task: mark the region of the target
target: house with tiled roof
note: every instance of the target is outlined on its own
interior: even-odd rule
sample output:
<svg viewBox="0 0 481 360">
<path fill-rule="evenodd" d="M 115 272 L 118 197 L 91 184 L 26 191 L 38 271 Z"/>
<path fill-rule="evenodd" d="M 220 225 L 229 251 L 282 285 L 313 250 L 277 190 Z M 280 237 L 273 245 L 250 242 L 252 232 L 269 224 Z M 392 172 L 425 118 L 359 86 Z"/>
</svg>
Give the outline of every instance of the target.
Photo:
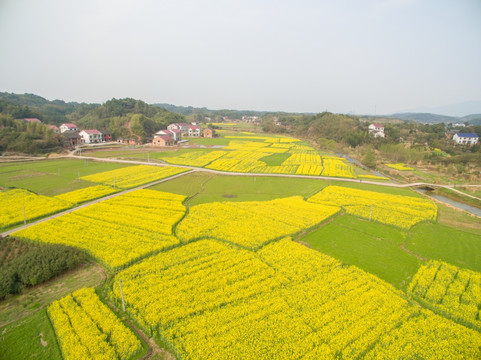
<svg viewBox="0 0 481 360">
<path fill-rule="evenodd" d="M 167 126 L 168 131 L 169 130 L 171 130 L 175 129 L 181 131 L 181 133 L 185 133 L 188 131 L 189 125 L 190 124 L 184 123 L 174 123 Z"/>
<path fill-rule="evenodd" d="M 384 125 L 380 124 L 370 124 L 368 128 L 369 132 L 369 134 L 371 134 L 375 137 L 380 137 L 385 138 Z"/>
<path fill-rule="evenodd" d="M 176 129 L 167 129 L 165 130 L 160 130 L 154 134 L 157 135 L 165 135 L 169 136 L 175 141 L 180 141 L 182 137 L 182 134 L 180 130 Z"/>
<path fill-rule="evenodd" d="M 188 136 L 191 137 L 200 137 L 201 133 L 201 129 L 200 126 L 192 125 L 188 127 Z"/>
<path fill-rule="evenodd" d="M 32 123 L 41 123 L 41 121 L 37 118 L 25 118 L 24 121 Z"/>
<path fill-rule="evenodd" d="M 66 131 L 79 131 L 78 127 L 75 124 L 71 123 L 62 123 L 60 127 L 60 132 L 63 133 Z"/>
<path fill-rule="evenodd" d="M 479 137 L 477 134 L 473 133 L 455 133 L 452 139 L 457 143 L 455 144 L 466 145 L 475 145 L 478 143 Z"/>
<path fill-rule="evenodd" d="M 82 140 L 82 143 L 88 144 L 95 143 L 99 143 L 103 142 L 102 137 L 102 133 L 99 131 L 95 129 L 91 129 L 87 130 L 83 130 L 79 132 L 79 134 Z"/>
<path fill-rule="evenodd" d="M 152 144 L 155 147 L 159 147 L 172 146 L 174 145 L 174 141 L 173 138 L 168 135 L 158 135 L 154 137 Z"/>
<path fill-rule="evenodd" d="M 56 133 L 60 133 L 60 132 L 59 128 L 55 125 L 48 125 L 48 127 L 49 129 L 54 131 Z"/>
</svg>

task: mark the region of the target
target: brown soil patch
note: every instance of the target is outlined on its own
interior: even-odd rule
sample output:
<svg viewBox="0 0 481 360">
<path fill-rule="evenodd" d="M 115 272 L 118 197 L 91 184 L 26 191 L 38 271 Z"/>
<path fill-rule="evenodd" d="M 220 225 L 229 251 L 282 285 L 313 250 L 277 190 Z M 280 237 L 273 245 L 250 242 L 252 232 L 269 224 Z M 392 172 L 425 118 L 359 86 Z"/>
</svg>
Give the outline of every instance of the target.
<svg viewBox="0 0 481 360">
<path fill-rule="evenodd" d="M 237 195 L 233 194 L 223 194 L 222 197 L 225 198 L 237 198 Z"/>
</svg>

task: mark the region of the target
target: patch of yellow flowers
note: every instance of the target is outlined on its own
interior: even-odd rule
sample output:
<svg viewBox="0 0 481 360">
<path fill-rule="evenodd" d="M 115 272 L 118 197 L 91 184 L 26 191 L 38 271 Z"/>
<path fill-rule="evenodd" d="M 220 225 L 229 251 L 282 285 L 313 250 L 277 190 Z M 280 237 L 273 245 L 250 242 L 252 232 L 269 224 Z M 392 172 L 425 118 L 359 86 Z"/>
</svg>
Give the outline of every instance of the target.
<svg viewBox="0 0 481 360">
<path fill-rule="evenodd" d="M 80 189 L 55 196 L 55 198 L 71 202 L 71 203 L 76 204 L 82 203 L 91 200 L 93 200 L 119 191 L 109 186 L 101 185 L 97 185 L 95 186 L 91 186 L 86 188 Z"/>
<path fill-rule="evenodd" d="M 295 233 L 305 228 L 312 227 L 338 212 L 341 208 L 334 206 L 329 206 L 305 201 L 299 196 L 265 201 L 235 202 L 217 202 L 197 205 L 191 208 L 186 216 L 176 228 L 176 234 L 181 240 L 186 241 L 198 238 L 211 237 L 221 239 L 250 248 L 255 248 L 270 240 Z"/>
<path fill-rule="evenodd" d="M 82 177 L 81 179 L 84 180 L 99 183 L 124 189 L 130 188 L 165 178 L 187 171 L 186 169 L 165 166 L 161 167 L 157 166 L 139 165 L 137 166 L 132 166 L 95 174 Z"/>
<path fill-rule="evenodd" d="M 39 195 L 23 189 L 15 189 L 11 190 L 0 192 L 0 229 L 23 223 L 24 217 L 24 209 L 26 220 L 31 220 L 61 211 L 70 208 L 73 204 L 66 200 Z"/>
<path fill-rule="evenodd" d="M 421 198 L 387 194 L 370 191 L 354 189 L 337 186 L 329 186 L 307 200 L 311 202 L 335 206 L 341 206 L 348 213 L 361 217 L 407 229 L 411 228 L 416 223 L 427 220 L 435 220 L 437 215 L 437 207 L 432 201 Z"/>
<path fill-rule="evenodd" d="M 445 319 L 408 302 L 402 293 L 374 276 L 285 238 L 267 245 L 256 252 L 242 249 L 214 240 L 200 240 L 152 257 L 118 273 L 113 282 L 113 297 L 120 302 L 120 290 L 117 283 L 121 279 L 128 312 L 147 330 L 160 335 L 174 347 L 182 359 L 299 359 L 360 359 L 412 358 L 437 359 L 443 358 L 464 359 L 476 359 L 480 356 L 481 334 Z"/>
<path fill-rule="evenodd" d="M 404 163 L 397 163 L 393 164 L 384 164 L 388 167 L 401 171 L 404 171 L 415 170 L 411 167 L 406 166 Z"/>
<path fill-rule="evenodd" d="M 226 154 L 226 151 L 215 150 L 217 151 L 212 151 L 208 152 L 200 151 L 187 152 L 177 156 L 171 156 L 163 158 L 165 161 L 172 164 L 193 166 L 202 167 L 221 157 Z"/>
<path fill-rule="evenodd" d="M 64 360 L 91 359 L 108 360 L 117 359 L 129 359 L 142 350 L 141 342 L 115 315 L 106 305 L 102 303 L 92 288 L 83 288 L 51 304 L 47 310 L 59 342 Z"/>
<path fill-rule="evenodd" d="M 172 235 L 172 226 L 181 219 L 185 212 L 185 208 L 182 203 L 184 196 L 150 190 L 137 190 L 109 200 L 93 205 L 17 232 L 13 235 L 20 237 L 42 242 L 63 244 L 78 247 L 87 251 L 113 269 L 124 265 L 135 259 L 179 243 L 178 239 Z"/>
<path fill-rule="evenodd" d="M 421 267 L 413 278 L 407 292 L 425 301 L 435 308 L 449 314 L 455 318 L 475 326 L 481 330 L 481 273 L 461 268 L 442 262 L 432 260 Z"/>
</svg>

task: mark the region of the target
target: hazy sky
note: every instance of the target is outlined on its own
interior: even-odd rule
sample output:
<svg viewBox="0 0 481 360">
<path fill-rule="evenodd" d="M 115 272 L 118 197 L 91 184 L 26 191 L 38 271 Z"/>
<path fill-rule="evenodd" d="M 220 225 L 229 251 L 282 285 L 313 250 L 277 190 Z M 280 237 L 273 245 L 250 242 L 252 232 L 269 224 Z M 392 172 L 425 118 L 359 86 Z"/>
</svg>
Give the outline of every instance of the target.
<svg viewBox="0 0 481 360">
<path fill-rule="evenodd" d="M 192 1 L 182 0 L 0 0 L 0 91 L 37 94 L 51 100 L 56 99 L 102 103 L 111 98 L 133 97 L 152 103 L 159 102 L 198 107 L 309 112 L 321 111 L 387 114 L 402 110 L 439 106 L 481 99 L 481 0 L 286 0 Z"/>
</svg>

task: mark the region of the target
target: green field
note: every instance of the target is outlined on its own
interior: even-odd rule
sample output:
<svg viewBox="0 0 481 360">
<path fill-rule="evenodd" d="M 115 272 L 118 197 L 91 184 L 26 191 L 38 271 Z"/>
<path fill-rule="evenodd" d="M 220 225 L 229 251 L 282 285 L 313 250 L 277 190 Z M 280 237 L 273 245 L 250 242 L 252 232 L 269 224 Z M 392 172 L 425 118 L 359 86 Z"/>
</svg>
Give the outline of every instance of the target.
<svg viewBox="0 0 481 360">
<path fill-rule="evenodd" d="M 299 240 L 326 254 L 333 256 L 347 264 L 354 265 L 375 275 L 399 288 L 405 288 L 409 282 L 410 278 L 416 273 L 421 263 L 420 259 L 406 251 L 402 247 L 406 234 L 402 231 L 393 227 L 367 221 L 348 215 L 337 217 L 331 222 L 301 238 Z"/>
<path fill-rule="evenodd" d="M 190 197 L 187 201 L 188 206 L 217 201 L 254 201 L 271 200 L 277 198 L 298 195 L 308 198 L 329 185 L 335 185 L 399 195 L 418 197 L 423 196 L 407 188 L 400 188 L 384 187 L 356 182 L 344 182 L 328 180 L 263 176 L 241 176 L 217 175 L 199 172 L 194 174 L 190 174 L 151 187 L 151 189 L 176 193 Z"/>
<path fill-rule="evenodd" d="M 463 268 L 467 268 L 479 272 L 481 271 L 481 236 L 479 232 L 469 232 L 445 226 L 435 223 L 421 223 L 412 228 L 407 238 L 406 247 L 411 250 L 424 257 L 435 260 L 441 260 Z"/>
<path fill-rule="evenodd" d="M 91 182 L 80 180 L 79 177 L 130 166 L 130 164 L 126 164 L 99 162 L 88 160 L 64 159 L 52 160 L 29 162 L 0 164 L 0 186 L 4 188 L 13 187 L 26 189 L 42 195 L 53 196 L 93 185 Z"/>
<path fill-rule="evenodd" d="M 45 309 L 43 309 L 28 317 L 6 326 L 0 329 L 0 359 L 28 359 L 61 360 L 62 358 L 55 334 Z"/>
<path fill-rule="evenodd" d="M 274 154 L 266 156 L 258 160 L 265 162 L 268 166 L 278 166 L 282 165 L 283 162 L 288 159 L 291 155 L 290 153 L 277 153 L 279 154 Z"/>
</svg>

